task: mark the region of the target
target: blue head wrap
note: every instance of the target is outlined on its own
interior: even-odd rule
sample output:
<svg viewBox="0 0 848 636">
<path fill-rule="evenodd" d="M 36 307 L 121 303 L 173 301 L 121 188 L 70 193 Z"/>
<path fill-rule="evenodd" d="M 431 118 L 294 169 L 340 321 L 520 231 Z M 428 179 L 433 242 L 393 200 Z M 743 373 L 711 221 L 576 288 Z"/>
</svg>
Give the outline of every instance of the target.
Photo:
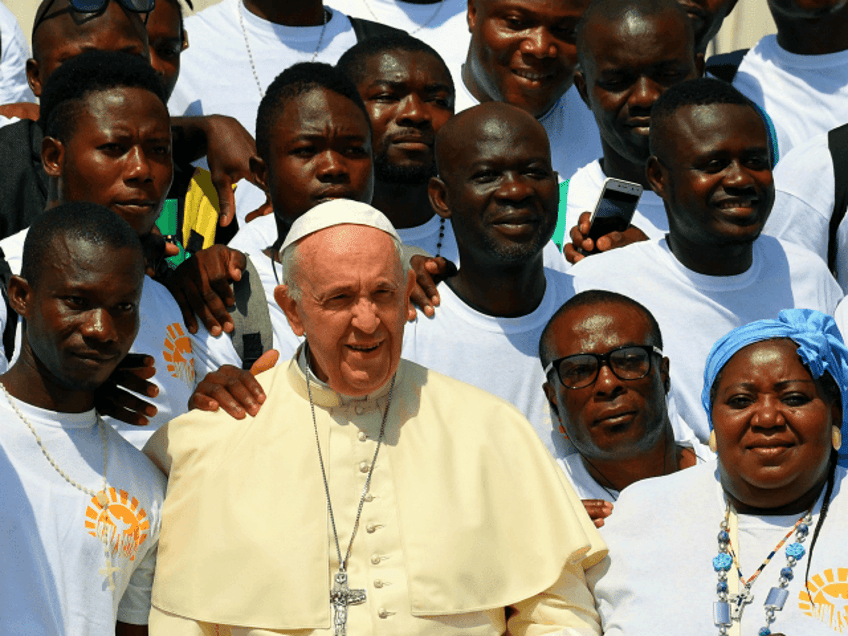
<svg viewBox="0 0 848 636">
<path fill-rule="evenodd" d="M 811 309 L 787 309 L 780 312 L 777 320 L 770 319 L 757 321 L 737 328 L 725 335 L 714 344 L 707 358 L 702 395 L 702 403 L 707 413 L 711 430 L 713 426 L 711 411 L 710 390 L 718 374 L 733 355 L 745 346 L 761 341 L 776 338 L 788 338 L 798 344 L 798 355 L 810 371 L 813 378 L 818 379 L 826 371 L 834 378 L 840 390 L 842 406 L 842 436 L 848 436 L 848 351 L 834 319 L 828 315 Z"/>
</svg>

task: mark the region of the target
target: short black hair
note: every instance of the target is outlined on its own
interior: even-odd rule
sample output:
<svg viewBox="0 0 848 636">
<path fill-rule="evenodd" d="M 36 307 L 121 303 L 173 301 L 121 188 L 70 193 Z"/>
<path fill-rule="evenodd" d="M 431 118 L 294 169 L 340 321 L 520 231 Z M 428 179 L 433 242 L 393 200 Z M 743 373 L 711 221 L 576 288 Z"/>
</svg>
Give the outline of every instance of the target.
<svg viewBox="0 0 848 636">
<path fill-rule="evenodd" d="M 656 155 L 656 151 L 661 139 L 667 139 L 669 135 L 668 128 L 668 122 L 675 112 L 681 108 L 689 106 L 704 106 L 720 104 L 738 105 L 750 108 L 760 116 L 760 112 L 754 103 L 735 88 L 730 83 L 712 78 L 697 78 L 674 84 L 664 91 L 651 110 L 650 142 L 651 154 Z M 764 127 L 768 133 L 768 128 L 764 123 Z"/>
<path fill-rule="evenodd" d="M 387 52 L 401 51 L 429 55 L 438 61 L 450 81 L 449 85 L 452 93 L 456 92 L 451 74 L 443 59 L 437 51 L 421 40 L 405 33 L 383 35 L 366 39 L 359 42 L 345 52 L 335 66 L 357 85 L 366 78 L 366 67 L 368 60 L 377 55 Z"/>
<path fill-rule="evenodd" d="M 167 109 L 167 98 L 162 80 L 146 59 L 125 52 L 105 51 L 87 51 L 65 62 L 51 74 L 44 88 L 40 103 L 40 115 L 39 124 L 45 136 L 54 137 L 64 142 L 73 135 L 75 119 L 80 112 L 81 103 L 92 93 L 118 88 L 139 88 L 155 94 Z"/>
<path fill-rule="evenodd" d="M 663 345 L 660 327 L 652 313 L 644 305 L 629 297 L 615 292 L 603 290 L 587 290 L 577 294 L 567 301 L 555 312 L 546 325 L 541 335 L 539 345 L 539 356 L 543 369 L 555 358 L 554 347 L 551 341 L 551 332 L 553 324 L 564 314 L 574 309 L 590 306 L 601 305 L 623 305 L 631 308 L 644 315 L 650 326 L 650 343 L 662 350 Z"/>
<path fill-rule="evenodd" d="M 354 84 L 344 73 L 329 64 L 310 62 L 304 62 L 290 66 L 277 76 L 270 86 L 259 104 L 256 123 L 256 139 L 257 153 L 263 160 L 268 161 L 271 143 L 271 133 L 277 120 L 282 114 L 287 103 L 294 99 L 315 89 L 322 88 L 338 94 L 352 101 L 361 111 L 370 130 L 370 119 L 363 101 Z"/>
<path fill-rule="evenodd" d="M 694 27 L 685 10 L 677 0 L 592 0 L 582 15 L 575 32 L 576 46 L 579 60 L 582 66 L 588 53 L 585 44 L 585 33 L 587 26 L 595 20 L 600 19 L 608 23 L 615 23 L 620 21 L 629 14 L 647 17 L 661 15 L 669 11 L 678 13 L 685 22 L 693 45 L 693 52 L 695 45 L 695 38 Z"/>
<path fill-rule="evenodd" d="M 128 248 L 137 250 L 142 254 L 142 246 L 138 235 L 128 223 L 116 213 L 101 205 L 88 202 L 68 202 L 47 210 L 40 215 L 30 227 L 24 242 L 22 260 L 21 275 L 33 288 L 37 286 L 43 265 L 52 261 L 52 243 L 58 235 L 66 238 L 84 240 L 105 248 L 117 249 Z M 143 256 L 139 261 L 143 264 Z"/>
</svg>

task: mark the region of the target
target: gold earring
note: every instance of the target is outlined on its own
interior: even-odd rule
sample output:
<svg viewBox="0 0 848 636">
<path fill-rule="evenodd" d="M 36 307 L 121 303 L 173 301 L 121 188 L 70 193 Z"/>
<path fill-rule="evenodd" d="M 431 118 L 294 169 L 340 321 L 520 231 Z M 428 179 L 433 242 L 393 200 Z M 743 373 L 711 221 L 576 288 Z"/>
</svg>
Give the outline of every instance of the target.
<svg viewBox="0 0 848 636">
<path fill-rule="evenodd" d="M 834 450 L 839 451 L 842 445 L 842 434 L 840 428 L 833 427 L 832 434 L 832 445 Z"/>
<path fill-rule="evenodd" d="M 717 453 L 717 447 L 716 434 L 714 429 L 710 434 L 708 441 L 708 445 L 710 449 L 713 453 Z"/>
</svg>

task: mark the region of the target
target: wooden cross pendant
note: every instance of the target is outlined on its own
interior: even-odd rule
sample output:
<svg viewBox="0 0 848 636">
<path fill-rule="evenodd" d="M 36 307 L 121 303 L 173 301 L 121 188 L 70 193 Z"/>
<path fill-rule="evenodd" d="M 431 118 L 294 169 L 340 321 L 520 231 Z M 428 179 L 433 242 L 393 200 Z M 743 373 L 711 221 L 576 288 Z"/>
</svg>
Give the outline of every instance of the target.
<svg viewBox="0 0 848 636">
<path fill-rule="evenodd" d="M 330 598 L 331 605 L 334 611 L 334 636 L 346 636 L 347 606 L 364 603 L 366 599 L 366 593 L 365 589 L 349 589 L 347 579 L 347 574 L 344 569 L 340 569 L 335 576 L 335 582 L 331 591 Z"/>
<path fill-rule="evenodd" d="M 746 586 L 737 594 L 730 595 L 729 602 L 731 609 L 731 620 L 740 621 L 745 605 L 750 604 L 753 600 L 753 594 L 751 594 L 750 589 Z"/>
<path fill-rule="evenodd" d="M 115 583 L 113 578 L 113 574 L 121 571 L 121 567 L 113 567 L 110 557 L 107 557 L 103 568 L 102 568 L 97 572 L 108 580 L 108 584 L 110 591 L 115 591 Z"/>
</svg>

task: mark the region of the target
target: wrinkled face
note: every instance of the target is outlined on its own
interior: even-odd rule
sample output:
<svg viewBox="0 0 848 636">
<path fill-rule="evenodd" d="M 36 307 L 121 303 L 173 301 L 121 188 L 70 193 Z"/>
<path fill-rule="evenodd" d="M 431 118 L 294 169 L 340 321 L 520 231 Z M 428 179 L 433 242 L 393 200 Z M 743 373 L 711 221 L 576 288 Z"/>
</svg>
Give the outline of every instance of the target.
<svg viewBox="0 0 848 636">
<path fill-rule="evenodd" d="M 677 0 L 683 6 L 692 22 L 695 31 L 696 49 L 703 52 L 708 44 L 717 34 L 725 17 L 730 13 L 738 0 Z"/>
<path fill-rule="evenodd" d="M 651 109 L 665 89 L 674 84 L 697 77 L 700 73 L 696 60 L 696 55 L 683 17 L 675 12 L 655 16 L 629 16 L 617 23 L 610 23 L 600 19 L 593 20 L 587 27 L 585 33 L 585 47 L 588 53 L 576 82 L 583 98 L 593 113 L 599 128 L 606 153 L 608 149 L 632 163 L 644 164 L 650 155 L 648 139 Z"/>
<path fill-rule="evenodd" d="M 180 66 L 180 56 L 183 50 L 184 39 L 180 26 L 180 11 L 174 0 L 160 0 L 155 6 L 149 17 L 146 27 L 149 43 L 151 65 L 161 76 L 166 89 L 166 96 L 170 98 L 178 78 Z"/>
<path fill-rule="evenodd" d="M 67 389 L 92 390 L 102 385 L 130 349 L 139 328 L 139 306 L 144 276 L 142 252 L 129 248 L 111 249 L 82 240 L 57 237 L 53 242 L 53 260 L 43 265 L 40 277 L 35 288 L 31 290 L 26 317 L 26 337 L 35 356 L 57 384 Z"/>
<path fill-rule="evenodd" d="M 817 18 L 824 18 L 841 12 L 848 7 L 848 0 L 768 0 L 769 7 L 773 14 L 786 18 L 798 18 L 802 19 Z"/>
<path fill-rule="evenodd" d="M 337 392 L 350 396 L 363 396 L 374 392 L 389 381 L 398 368 L 403 334 L 414 277 L 404 278 L 399 257 L 389 235 L 375 228 L 355 225 L 341 225 L 322 230 L 303 239 L 298 246 L 295 279 L 299 281 L 302 297 L 298 303 L 281 303 L 295 333 L 306 336 L 316 374 Z"/>
<path fill-rule="evenodd" d="M 45 166 L 48 175 L 59 177 L 59 202 L 86 201 L 100 204 L 111 209 L 123 218 L 142 236 L 151 231 L 171 184 L 173 173 L 170 122 L 166 107 L 154 93 L 138 88 L 117 88 L 90 94 L 86 97 L 74 121 L 73 129 L 63 148 L 58 172 Z"/>
<path fill-rule="evenodd" d="M 555 394 L 556 408 L 567 435 L 580 453 L 586 457 L 602 459 L 631 458 L 652 449 L 662 438 L 667 422 L 665 388 L 668 378 L 668 359 L 651 354 L 651 370 L 645 378 L 623 381 L 611 371 L 608 364 L 601 364 L 596 381 L 587 387 L 572 389 L 564 387 L 553 370 L 548 377 L 545 390 L 548 395 Z M 651 336 L 651 327 L 646 317 L 635 308 L 626 305 L 605 303 L 587 307 L 578 307 L 563 314 L 552 327 L 554 359 L 585 353 L 601 354 L 630 345 L 657 345 Z"/>
<path fill-rule="evenodd" d="M 449 72 L 439 60 L 425 53 L 398 50 L 376 54 L 367 60 L 365 78 L 357 87 L 367 107 L 371 123 L 375 149 L 374 167 L 377 179 L 384 182 L 419 184 L 424 183 L 435 174 L 434 142 L 436 133 L 453 114 L 454 98 Z"/>
<path fill-rule="evenodd" d="M 571 87 L 577 58 L 575 39 L 575 28 L 588 4 L 588 0 L 469 0 L 468 19 L 471 36 L 470 60 L 473 74 L 481 90 L 491 100 L 507 102 L 539 117 L 551 109 L 560 97 Z"/>
<path fill-rule="evenodd" d="M 33 37 L 33 53 L 38 65 L 34 68 L 28 67 L 28 77 L 34 93 L 39 96 L 44 85 L 49 77 L 63 62 L 89 50 L 120 51 L 149 58 L 147 34 L 144 27 L 142 15 L 124 10 L 119 2 L 107 3 L 106 10 L 98 14 L 69 13 L 65 2 L 57 2 L 47 12 L 48 19 L 41 23 Z"/>
<path fill-rule="evenodd" d="M 755 508 L 776 508 L 794 502 L 808 493 L 825 478 L 828 466 L 832 426 L 841 423 L 841 406 L 829 402 L 797 354 L 797 345 L 789 339 L 774 339 L 751 344 L 737 352 L 723 368 L 712 408 L 712 417 L 716 436 L 721 482 L 727 492 L 736 500 Z"/>
<path fill-rule="evenodd" d="M 669 120 L 667 139 L 659 158 L 661 176 L 657 191 L 665 201 L 669 214 L 670 232 L 686 242 L 699 245 L 721 245 L 750 243 L 758 237 L 770 213 L 774 200 L 774 188 L 765 126 L 759 115 L 747 106 L 724 104 L 682 107 Z"/>
<path fill-rule="evenodd" d="M 273 126 L 266 176 L 266 184 L 276 214 L 291 222 L 316 205 L 329 199 L 344 198 L 370 202 L 373 192 L 373 180 L 370 125 L 364 113 L 350 100 L 334 92 L 319 88 L 289 100 Z"/>
<path fill-rule="evenodd" d="M 556 224 L 558 200 L 557 174 L 552 170 L 549 143 L 544 129 L 536 121 L 499 121 L 492 118 L 464 143 L 456 145 L 454 155 L 449 162 L 449 167 L 441 177 L 446 185 L 446 198 L 462 260 L 471 259 L 475 263 L 495 263 L 499 265 L 522 263 L 540 256 L 544 246 L 550 239 Z"/>
</svg>

